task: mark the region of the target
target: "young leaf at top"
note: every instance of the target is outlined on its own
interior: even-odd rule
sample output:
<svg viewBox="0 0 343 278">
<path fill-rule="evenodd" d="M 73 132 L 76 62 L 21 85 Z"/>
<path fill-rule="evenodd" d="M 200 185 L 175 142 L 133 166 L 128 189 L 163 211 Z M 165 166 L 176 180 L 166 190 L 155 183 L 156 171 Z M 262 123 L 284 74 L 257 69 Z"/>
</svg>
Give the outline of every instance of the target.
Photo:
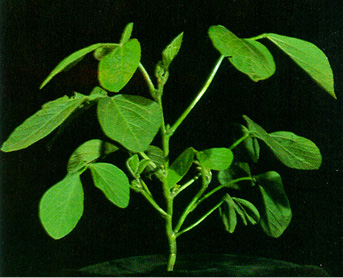
<svg viewBox="0 0 343 278">
<path fill-rule="evenodd" d="M 178 53 L 180 49 L 182 43 L 183 37 L 183 33 L 181 33 L 175 38 L 174 38 L 172 42 L 163 50 L 162 55 L 162 61 L 159 61 L 155 69 L 155 75 L 157 79 L 160 86 L 162 86 L 167 82 L 169 75 L 169 67 L 171 63 Z"/>
<path fill-rule="evenodd" d="M 162 59 L 163 65 L 167 70 L 173 60 L 177 55 L 181 47 L 181 46 L 183 39 L 183 32 L 182 32 L 163 50 L 162 55 Z"/>
<path fill-rule="evenodd" d="M 99 102 L 97 112 L 100 124 L 105 134 L 110 138 L 118 142 L 128 149 L 134 152 L 140 152 L 146 150 L 156 135 L 162 123 L 162 113 L 157 103 L 143 97 L 131 95 L 115 95 L 117 96 L 101 99 Z"/>
<path fill-rule="evenodd" d="M 277 34 L 269 33 L 263 35 L 279 47 L 283 51 L 297 64 L 313 79 L 332 96 L 336 98 L 334 90 L 334 81 L 332 69 L 329 62 L 327 57 L 322 50 L 321 50 L 315 45 L 309 42 L 299 39 L 291 37 L 279 35 Z"/>
<path fill-rule="evenodd" d="M 95 186 L 101 190 L 105 194 L 106 198 L 116 205 L 121 208 L 125 208 L 129 205 L 130 191 L 130 185 L 129 180 L 124 172 L 114 165 L 107 163 L 94 163 L 89 165 L 92 175 Z"/>
<path fill-rule="evenodd" d="M 99 69 L 98 78 L 101 86 L 108 90 L 112 92 L 118 92 L 128 83 L 135 72 L 140 63 L 141 51 L 140 42 L 136 39 L 132 39 L 127 42 L 120 45 L 116 48 L 109 54 L 103 57 L 102 58 L 99 63 Z"/>
<path fill-rule="evenodd" d="M 73 173 L 76 172 L 81 171 L 86 167 L 89 165 L 87 164 L 95 162 L 99 158 L 114 152 L 118 150 L 119 148 L 112 144 L 98 139 L 93 139 L 84 143 L 75 150 L 72 154 L 69 159 L 67 168 L 69 173 Z"/>
<path fill-rule="evenodd" d="M 188 148 L 178 157 L 175 160 L 168 169 L 167 176 L 168 183 L 170 188 L 172 187 L 184 177 L 189 170 L 193 163 L 193 162 L 195 151 L 192 147 Z"/>
<path fill-rule="evenodd" d="M 254 81 L 265 80 L 274 74 L 276 67 L 273 57 L 269 50 L 262 44 L 256 41 L 249 39 L 243 39 L 239 38 L 223 26 L 218 25 L 209 27 L 209 36 L 211 39 L 214 46 L 223 56 L 228 57 L 229 61 L 233 64 L 236 69 L 246 74 Z"/>
<path fill-rule="evenodd" d="M 133 27 L 133 23 L 131 22 L 132 23 L 127 24 L 123 32 L 121 37 L 120 44 L 122 45 L 129 41 L 130 38 L 132 33 Z"/>
<path fill-rule="evenodd" d="M 56 184 L 46 191 L 41 200 L 39 206 L 39 216 L 42 224 L 47 233 L 54 239 L 59 239 L 67 235 L 73 230 L 83 214 L 84 204 L 83 206 L 84 198 L 84 194 L 79 174 L 68 174 L 63 180 Z"/>
<path fill-rule="evenodd" d="M 256 137 L 265 142 L 279 160 L 285 165 L 291 168 L 298 169 L 306 170 L 310 170 L 319 169 L 322 159 L 320 151 L 316 145 L 310 140 L 290 132 L 281 131 L 268 134 L 263 128 L 254 122 L 249 118 L 247 116 L 243 116 L 248 124 L 248 128 L 251 134 Z"/>
<path fill-rule="evenodd" d="M 284 190 L 281 178 L 277 172 L 272 171 L 255 177 L 261 193 L 263 202 L 263 209 L 261 215 L 261 224 L 262 228 L 267 235 L 276 238 L 282 235 L 282 234 L 291 222 L 292 214 L 289 201 L 287 196 Z"/>
<path fill-rule="evenodd" d="M 43 82 L 40 87 L 41 90 L 54 76 L 55 76 L 59 73 L 69 69 L 73 66 L 75 65 L 82 60 L 84 56 L 102 46 L 102 43 L 98 43 L 79 50 L 73 53 L 61 61 Z"/>
<path fill-rule="evenodd" d="M 87 98 L 88 97 L 78 93 L 71 97 L 65 96 L 49 102 L 43 105 L 41 110 L 40 110 L 26 120 L 12 132 L 7 140 L 3 144 L 1 148 L 2 152 L 9 152 L 23 149 L 33 144 L 48 135 L 65 121 L 76 109 L 80 107 Z"/>
<path fill-rule="evenodd" d="M 231 150 L 227 148 L 213 148 L 198 152 L 196 154 L 198 159 L 201 165 L 209 169 L 216 170 L 218 171 L 227 169 L 231 164 L 233 160 L 233 154 Z"/>
</svg>

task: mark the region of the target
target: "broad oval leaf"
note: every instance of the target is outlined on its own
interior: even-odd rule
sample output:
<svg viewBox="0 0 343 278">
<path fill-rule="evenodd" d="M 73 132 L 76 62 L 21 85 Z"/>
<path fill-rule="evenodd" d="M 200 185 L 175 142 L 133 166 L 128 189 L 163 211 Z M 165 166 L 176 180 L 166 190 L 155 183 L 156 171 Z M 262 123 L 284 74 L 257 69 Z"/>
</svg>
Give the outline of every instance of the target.
<svg viewBox="0 0 343 278">
<path fill-rule="evenodd" d="M 264 35 L 267 38 L 279 47 L 283 51 L 299 66 L 313 79 L 323 88 L 331 95 L 336 98 L 334 90 L 334 81 L 332 69 L 329 62 L 327 57 L 322 50 L 321 50 L 315 45 L 309 42 L 299 39 L 291 37 L 279 35 L 273 33 L 269 33 Z"/>
<path fill-rule="evenodd" d="M 231 164 L 233 160 L 233 154 L 231 150 L 227 148 L 213 148 L 198 152 L 196 154 L 198 159 L 201 165 L 209 169 L 216 170 L 218 171 L 227 169 Z"/>
<path fill-rule="evenodd" d="M 129 81 L 135 72 L 140 63 L 141 51 L 140 42 L 136 39 L 132 39 L 124 44 L 120 45 L 116 48 L 109 54 L 103 57 L 102 58 L 99 63 L 99 69 L 98 78 L 101 85 L 107 90 L 114 92 L 119 92 Z"/>
<path fill-rule="evenodd" d="M 128 206 L 130 197 L 130 185 L 129 180 L 124 172 L 114 165 L 107 163 L 94 163 L 89 166 L 89 168 L 91 171 L 93 179 L 95 186 L 101 190 L 104 194 L 109 201 L 121 208 L 125 208 Z"/>
<path fill-rule="evenodd" d="M 193 163 L 195 152 L 195 150 L 191 147 L 185 150 L 180 156 L 178 156 L 168 169 L 167 176 L 168 183 L 170 188 L 172 187 L 184 177 L 189 170 Z"/>
<path fill-rule="evenodd" d="M 236 69 L 246 74 L 254 81 L 265 80 L 274 74 L 276 67 L 273 57 L 269 50 L 261 43 L 250 39 L 242 39 L 238 37 L 223 26 L 218 25 L 216 26 L 211 26 L 209 30 L 209 34 L 214 46 L 223 56 L 228 57 L 230 62 L 234 65 Z"/>
<path fill-rule="evenodd" d="M 79 174 L 68 174 L 63 180 L 56 184 L 46 191 L 41 200 L 39 206 L 39 216 L 42 224 L 47 233 L 54 239 L 59 239 L 70 233 L 75 227 L 83 214 L 84 204 L 84 194 Z"/>
<path fill-rule="evenodd" d="M 281 178 L 277 172 L 272 171 L 255 177 L 258 184 L 262 196 L 263 204 L 263 209 L 261 213 L 261 221 L 260 221 L 262 228 L 267 235 L 275 238 L 280 237 L 285 230 L 289 225 L 291 221 L 292 217 L 292 213 L 289 201 L 287 196 L 284 190 Z"/>
<path fill-rule="evenodd" d="M 113 97 L 101 99 L 98 104 L 97 114 L 101 126 L 105 134 L 110 138 L 118 142 L 128 149 L 134 152 L 140 152 L 146 150 L 156 135 L 162 123 L 162 113 L 157 103 L 144 97 L 129 95 L 117 95 Z"/>
<path fill-rule="evenodd" d="M 255 136 L 266 143 L 266 144 L 272 151 L 279 160 L 285 165 L 291 168 L 298 169 L 306 170 L 310 170 L 319 169 L 322 159 L 320 151 L 316 145 L 310 140 L 290 132 L 281 131 L 268 134 L 263 128 L 254 122 L 249 118 L 247 116 L 243 116 L 247 122 L 249 131 Z"/>
<path fill-rule="evenodd" d="M 112 144 L 98 139 L 93 139 L 84 143 L 80 146 L 74 151 L 69 159 L 67 168 L 69 173 L 73 173 L 76 172 L 81 171 L 86 167 L 88 167 L 88 164 L 95 162 L 99 158 L 103 156 L 107 155 L 118 150 L 119 148 Z"/>
<path fill-rule="evenodd" d="M 8 139 L 2 144 L 1 150 L 5 152 L 9 152 L 23 149 L 33 144 L 48 135 L 65 121 L 76 109 L 80 107 L 87 98 L 88 97 L 81 94 L 76 94 L 75 96 L 70 98 L 66 96 L 57 99 L 47 103 L 42 106 L 42 109 L 27 119 L 11 133 Z"/>
<path fill-rule="evenodd" d="M 64 71 L 75 65 L 79 62 L 81 61 L 84 56 L 102 46 L 102 43 L 98 43 L 79 50 L 73 53 L 61 61 L 43 82 L 40 87 L 41 90 L 54 76 L 55 76 L 59 73 Z"/>
</svg>

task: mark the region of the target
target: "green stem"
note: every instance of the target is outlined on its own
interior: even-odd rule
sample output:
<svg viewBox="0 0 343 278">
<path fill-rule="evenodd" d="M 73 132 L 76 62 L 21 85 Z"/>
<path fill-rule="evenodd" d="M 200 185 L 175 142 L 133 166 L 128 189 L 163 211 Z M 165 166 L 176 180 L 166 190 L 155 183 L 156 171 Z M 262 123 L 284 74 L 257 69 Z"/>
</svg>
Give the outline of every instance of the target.
<svg viewBox="0 0 343 278">
<path fill-rule="evenodd" d="M 196 222 L 191 225 L 183 230 L 177 233 L 177 236 L 179 236 L 184 233 L 192 229 L 202 222 L 203 221 L 222 204 L 224 201 L 222 200 L 204 215 Z"/>
<path fill-rule="evenodd" d="M 250 177 L 243 177 L 231 181 L 221 185 L 215 188 L 211 191 L 204 195 L 197 203 L 198 206 L 202 201 L 203 201 L 214 194 L 215 193 L 223 188 L 228 187 L 232 184 L 239 182 L 244 181 L 254 180 L 254 178 Z"/>
<path fill-rule="evenodd" d="M 232 150 L 245 140 L 248 138 L 249 138 L 250 135 L 248 134 L 246 135 L 245 135 L 232 144 L 229 148 L 231 150 Z"/>
<path fill-rule="evenodd" d="M 266 34 L 260 34 L 260 35 L 253 37 L 247 39 L 253 40 L 257 40 L 266 38 Z"/>
<path fill-rule="evenodd" d="M 170 136 L 174 133 L 179 126 L 184 120 L 192 110 L 202 97 L 205 93 L 213 80 L 222 62 L 225 57 L 222 55 L 218 60 L 216 64 L 208 78 L 203 87 L 199 92 L 198 94 L 192 102 L 188 107 L 173 125 L 170 129 Z"/>
<path fill-rule="evenodd" d="M 143 76 L 145 79 L 148 85 L 151 96 L 155 99 L 155 94 L 156 90 L 154 85 L 148 73 L 142 64 L 140 62 L 139 67 L 140 71 L 142 72 Z"/>
<path fill-rule="evenodd" d="M 140 192 L 154 208 L 160 213 L 162 217 L 166 218 L 168 216 L 166 212 L 159 206 L 153 198 L 153 197 L 143 190 L 140 191 Z"/>
<path fill-rule="evenodd" d="M 197 193 L 181 215 L 179 220 L 174 230 L 175 230 L 176 234 L 178 232 L 189 214 L 190 213 L 194 210 L 195 206 L 199 199 L 203 194 L 207 188 L 208 184 L 208 182 L 206 178 L 206 174 L 204 169 L 201 167 L 202 186 L 198 193 Z"/>
<path fill-rule="evenodd" d="M 195 182 L 201 175 L 202 174 L 199 174 L 197 175 L 193 178 L 187 182 L 174 192 L 174 198 L 182 191 L 186 189 L 189 186 Z"/>
</svg>

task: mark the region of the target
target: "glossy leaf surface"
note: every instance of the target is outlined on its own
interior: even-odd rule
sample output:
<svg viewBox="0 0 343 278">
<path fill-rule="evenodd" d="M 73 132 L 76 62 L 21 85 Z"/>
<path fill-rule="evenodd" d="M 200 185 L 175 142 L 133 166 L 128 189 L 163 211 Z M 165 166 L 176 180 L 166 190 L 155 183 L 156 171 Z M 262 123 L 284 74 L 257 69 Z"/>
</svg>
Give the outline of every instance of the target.
<svg viewBox="0 0 343 278">
<path fill-rule="evenodd" d="M 263 35 L 275 44 L 283 51 L 296 63 L 304 70 L 323 88 L 331 95 L 336 98 L 334 90 L 334 82 L 333 73 L 329 62 L 327 57 L 322 50 L 321 50 L 315 45 L 309 42 L 296 38 L 271 33 Z"/>
<path fill-rule="evenodd" d="M 105 134 L 110 138 L 118 142 L 131 151 L 136 152 L 145 151 L 153 140 L 161 125 L 162 121 L 162 113 L 157 103 L 151 100 L 139 96 L 127 95 L 118 95 L 113 97 L 101 99 L 98 104 L 97 114 L 101 126 Z"/>
<path fill-rule="evenodd" d="M 5 152 L 9 152 L 23 149 L 33 144 L 48 135 L 65 121 L 76 109 L 80 107 L 87 97 L 81 94 L 76 94 L 75 96 L 70 98 L 65 96 L 47 103 L 42 106 L 42 109 L 27 119 L 11 133 L 9 137 L 3 144 L 1 150 Z"/>
<path fill-rule="evenodd" d="M 47 233 L 54 239 L 59 239 L 67 235 L 75 228 L 83 213 L 84 205 L 83 206 L 84 198 L 84 194 L 79 174 L 68 174 L 64 179 L 47 190 L 40 201 L 39 210 L 39 216 L 42 224 Z"/>
<path fill-rule="evenodd" d="M 227 148 L 213 148 L 198 152 L 196 154 L 198 159 L 202 166 L 214 170 L 218 170 L 216 171 L 227 169 L 231 164 L 233 160 L 233 154 L 231 150 Z"/>
<path fill-rule="evenodd" d="M 67 168 L 69 173 L 77 172 L 88 166 L 88 164 L 96 161 L 97 159 L 109 154 L 118 150 L 118 147 L 110 143 L 97 139 L 87 141 L 80 146 L 74 151 L 69 159 Z"/>
<path fill-rule="evenodd" d="M 262 196 L 263 204 L 263 210 L 261 213 L 261 225 L 265 233 L 269 236 L 277 238 L 282 235 L 282 234 L 291 222 L 292 214 L 289 201 L 287 196 L 284 190 L 282 182 L 280 175 L 276 172 L 271 171 L 261 175 L 255 177 L 259 187 Z"/>
<path fill-rule="evenodd" d="M 102 43 L 97 43 L 99 44 L 94 44 L 85 48 L 79 50 L 73 53 L 61 61 L 49 75 L 43 82 L 40 87 L 41 90 L 54 76 L 55 76 L 59 73 L 64 71 L 75 65 L 79 62 L 81 61 L 84 56 L 102 46 Z"/>
<path fill-rule="evenodd" d="M 228 57 L 230 62 L 236 67 L 236 69 L 246 74 L 254 81 L 265 80 L 274 74 L 276 66 L 272 55 L 268 49 L 262 44 L 256 41 L 248 39 L 242 39 L 238 37 L 223 26 L 218 25 L 216 26 L 211 26 L 209 30 L 209 35 L 215 48 L 224 56 Z"/>
<path fill-rule="evenodd" d="M 107 163 L 94 163 L 89 166 L 90 168 L 95 186 L 101 190 L 109 201 L 121 208 L 127 207 L 129 203 L 130 193 L 130 184 L 128 179 L 124 172 L 114 165 Z"/>
<path fill-rule="evenodd" d="M 252 134 L 266 143 L 268 147 L 272 150 L 276 157 L 285 165 L 291 168 L 307 170 L 312 170 L 317 169 L 321 166 L 322 159 L 320 151 L 316 145 L 310 140 L 290 132 L 281 131 L 268 134 L 262 127 L 255 123 L 250 119 L 246 115 L 244 117 L 248 124 L 248 129 Z"/>
<path fill-rule="evenodd" d="M 168 170 L 167 177 L 168 183 L 170 187 L 172 187 L 184 177 L 189 170 L 193 163 L 195 152 L 193 148 L 187 148 L 180 156 L 176 158 L 174 162 L 171 164 Z"/>
<path fill-rule="evenodd" d="M 140 44 L 137 39 L 133 39 L 122 45 L 120 45 L 116 48 L 110 53 L 102 58 L 99 63 L 99 71 L 98 78 L 101 86 L 108 90 L 112 92 L 119 92 L 129 81 L 135 72 L 140 62 L 141 50 Z"/>
</svg>

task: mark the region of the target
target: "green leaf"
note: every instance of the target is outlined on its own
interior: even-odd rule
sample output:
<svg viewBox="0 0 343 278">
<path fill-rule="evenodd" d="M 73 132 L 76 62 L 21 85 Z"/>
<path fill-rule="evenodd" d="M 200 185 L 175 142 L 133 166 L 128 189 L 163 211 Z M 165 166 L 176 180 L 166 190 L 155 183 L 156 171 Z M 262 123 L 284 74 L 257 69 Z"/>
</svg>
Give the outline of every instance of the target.
<svg viewBox="0 0 343 278">
<path fill-rule="evenodd" d="M 249 130 L 252 134 L 254 136 L 265 142 L 279 160 L 285 165 L 291 168 L 297 169 L 310 170 L 319 169 L 322 159 L 320 151 L 316 145 L 310 140 L 290 132 L 281 131 L 268 134 L 263 128 L 254 122 L 246 116 L 243 116 L 246 121 L 247 121 Z"/>
<path fill-rule="evenodd" d="M 133 27 L 133 23 L 128 23 L 130 24 L 127 24 L 122 34 L 122 36 L 120 42 L 121 45 L 125 44 L 130 38 L 132 33 Z"/>
<path fill-rule="evenodd" d="M 331 95 L 336 98 L 334 90 L 334 82 L 333 73 L 329 62 L 327 57 L 322 50 L 321 51 L 318 47 L 311 43 L 300 39 L 280 35 L 271 33 L 263 34 L 283 51 L 297 64 L 313 79 L 323 88 Z"/>
<path fill-rule="evenodd" d="M 84 56 L 91 52 L 95 50 L 99 47 L 102 46 L 102 43 L 98 43 L 79 50 L 70 55 L 61 61 L 49 75 L 43 82 L 40 87 L 41 90 L 54 76 L 55 76 L 59 73 L 64 71 L 70 69 L 70 67 L 75 65 L 82 60 Z"/>
<path fill-rule="evenodd" d="M 118 44 L 104 44 L 96 49 L 93 54 L 94 58 L 99 61 L 104 57 L 110 53 L 116 48 L 120 45 Z"/>
<path fill-rule="evenodd" d="M 47 233 L 54 239 L 59 239 L 67 235 L 75 228 L 83 213 L 84 205 L 83 206 L 84 198 L 84 194 L 79 174 L 68 174 L 63 180 L 56 184 L 46 191 L 41 200 L 39 206 L 39 216 L 42 224 Z"/>
<path fill-rule="evenodd" d="M 260 153 L 260 146 L 258 141 L 257 138 L 249 136 L 247 139 L 245 139 L 243 143 L 250 157 L 254 163 L 257 163 L 259 159 Z M 241 125 L 242 131 L 244 136 L 249 134 L 250 133 L 248 129 L 245 126 Z"/>
<path fill-rule="evenodd" d="M 154 138 L 160 127 L 162 122 L 162 113 L 157 103 L 151 100 L 139 96 L 127 95 L 117 95 L 113 97 L 101 99 L 99 102 L 97 111 L 100 124 L 105 134 L 110 138 L 118 142 L 128 149 L 134 152 L 138 152 L 145 151 Z"/>
<path fill-rule="evenodd" d="M 167 178 L 170 189 L 171 188 L 184 177 L 189 170 L 193 163 L 193 162 L 195 151 L 192 147 L 190 147 L 185 150 L 181 155 L 176 158 L 169 168 L 167 174 Z"/>
<path fill-rule="evenodd" d="M 33 144 L 48 135 L 65 121 L 76 109 L 80 107 L 87 98 L 87 97 L 81 94 L 76 94 L 75 96 L 70 98 L 66 96 L 57 99 L 47 103 L 42 106 L 42 109 L 27 119 L 11 133 L 8 139 L 2 144 L 1 150 L 5 152 L 9 152 L 23 149 Z"/>
<path fill-rule="evenodd" d="M 130 185 L 129 180 L 123 171 L 114 165 L 107 163 L 95 163 L 90 165 L 89 165 L 92 175 L 95 186 L 101 190 L 105 194 L 106 198 L 116 205 L 121 208 L 125 208 L 129 205 L 130 191 Z"/>
<path fill-rule="evenodd" d="M 150 159 L 144 159 L 139 162 L 137 170 L 137 173 L 139 176 L 142 172 L 143 174 L 143 172 L 151 162 Z"/>
<path fill-rule="evenodd" d="M 253 225 L 257 224 L 260 220 L 260 214 L 256 207 L 250 202 L 244 199 L 239 198 L 235 197 L 232 197 L 232 198 L 236 203 L 244 214 L 247 220 Z"/>
<path fill-rule="evenodd" d="M 104 98 L 108 96 L 108 95 L 107 91 L 106 91 L 101 88 L 97 86 L 95 87 L 94 87 L 89 96 L 89 100 L 92 101 L 96 101 L 102 98 Z"/>
<path fill-rule="evenodd" d="M 162 54 L 162 58 L 163 66 L 166 68 L 164 69 L 168 69 L 170 65 L 173 60 L 177 55 L 181 47 L 181 46 L 183 39 L 183 32 L 182 32 L 175 38 L 173 40 L 163 51 Z"/>
<path fill-rule="evenodd" d="M 263 209 L 261 215 L 261 224 L 262 228 L 267 235 L 276 238 L 282 235 L 282 234 L 289 225 L 291 221 L 292 216 L 292 212 L 290 206 L 288 198 L 284 190 L 282 182 L 280 175 L 276 172 L 271 171 L 261 175 L 255 177 L 257 182 L 258 182 L 260 191 L 262 196 L 263 204 Z"/>
<path fill-rule="evenodd" d="M 226 194 L 224 198 L 223 197 L 224 203 L 220 206 L 219 211 L 221 217 L 226 231 L 230 232 L 228 233 L 232 233 L 234 232 L 237 225 L 237 217 L 235 208 L 235 204 L 233 200 L 229 194 Z"/>
<path fill-rule="evenodd" d="M 209 35 L 215 48 L 224 56 L 228 57 L 230 62 L 234 65 L 236 69 L 246 74 L 254 81 L 265 80 L 274 74 L 276 67 L 273 57 L 269 50 L 262 44 L 256 41 L 249 39 L 241 39 L 239 38 L 223 26 L 219 25 L 209 27 Z"/>
<path fill-rule="evenodd" d="M 223 170 L 229 168 L 233 160 L 233 154 L 231 150 L 227 148 L 213 148 L 198 152 L 196 154 L 198 159 L 201 165 L 205 167 L 210 169 L 220 171 L 218 170 Z"/>
<path fill-rule="evenodd" d="M 127 165 L 129 169 L 133 176 L 135 176 L 137 174 L 139 162 L 139 158 L 137 154 L 134 154 L 134 155 L 130 157 L 127 161 Z"/>
<path fill-rule="evenodd" d="M 146 151 L 145 151 L 149 158 L 151 160 L 158 166 L 160 166 L 164 164 L 164 154 L 162 149 L 156 146 L 152 145 L 150 145 Z"/>
<path fill-rule="evenodd" d="M 114 152 L 118 150 L 119 148 L 112 144 L 98 139 L 93 139 L 84 143 L 80 146 L 74 151 L 69 159 L 67 168 L 69 173 L 72 173 L 85 170 L 88 166 L 88 164 L 95 162 L 99 158 Z"/>
<path fill-rule="evenodd" d="M 128 83 L 135 72 L 140 63 L 141 49 L 139 41 L 135 39 L 130 39 L 127 43 L 120 45 L 116 48 L 109 54 L 105 56 L 100 60 L 99 65 L 99 69 L 98 78 L 101 86 L 108 90 L 112 92 L 118 92 Z"/>
</svg>

